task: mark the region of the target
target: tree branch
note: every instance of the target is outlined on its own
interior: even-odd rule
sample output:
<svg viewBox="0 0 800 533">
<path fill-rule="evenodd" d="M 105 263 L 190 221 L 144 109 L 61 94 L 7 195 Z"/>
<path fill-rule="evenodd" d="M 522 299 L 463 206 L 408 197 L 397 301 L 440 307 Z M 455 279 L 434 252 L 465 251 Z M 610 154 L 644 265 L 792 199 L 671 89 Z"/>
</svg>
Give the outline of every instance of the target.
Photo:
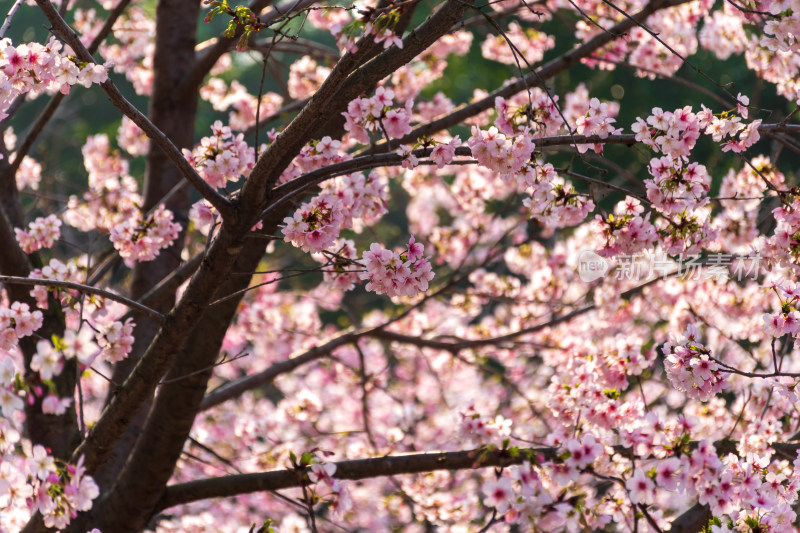
<svg viewBox="0 0 800 533">
<path fill-rule="evenodd" d="M 22 4 L 24 0 L 16 0 L 9 11 L 2 26 L 0 29 L 0 39 L 4 38 L 17 11 Z"/>
<path fill-rule="evenodd" d="M 275 203 L 284 201 L 285 196 L 323 182 L 334 177 L 385 166 L 400 165 L 405 159 L 397 153 L 384 153 L 360 155 L 346 161 L 329 165 L 307 173 L 277 187 L 273 192 L 272 196 L 276 199 Z M 602 138 L 598 136 L 570 135 L 547 137 L 534 139 L 537 148 L 542 147 L 578 144 L 620 144 L 630 146 L 636 143 L 635 136 L 631 134 L 620 134 Z M 465 157 L 473 156 L 471 150 L 468 146 L 461 146 L 455 149 L 455 155 Z M 426 158 L 430 156 L 432 148 L 413 150 L 413 155 L 418 158 Z"/>
<path fill-rule="evenodd" d="M 374 153 L 370 149 L 349 160 L 329 165 L 307 173 L 277 187 L 272 194 L 276 201 L 266 209 L 271 209 L 273 205 L 284 201 L 286 196 L 320 183 L 335 177 L 365 170 L 386 166 L 399 165 L 405 159 L 396 153 Z M 594 135 L 589 136 L 581 135 L 568 135 L 545 137 L 533 139 L 537 148 L 565 145 L 586 144 L 618 144 L 631 146 L 637 143 L 634 134 L 618 134 L 605 137 Z M 760 133 L 781 132 L 800 132 L 800 125 L 780 124 L 763 124 L 757 128 Z M 418 158 L 426 158 L 430 156 L 432 148 L 413 150 L 413 155 Z M 455 154 L 459 156 L 471 156 L 472 152 L 468 146 L 461 146 L 455 149 Z"/>
<path fill-rule="evenodd" d="M 445 452 L 415 452 L 399 455 L 340 461 L 335 463 L 336 467 L 333 478 L 344 480 L 358 480 L 397 475 L 430 472 L 440 470 L 459 470 L 517 465 L 527 461 L 533 464 L 540 464 L 546 461 L 560 462 L 559 447 L 518 448 L 513 455 L 506 449 L 487 448 Z M 308 482 L 306 476 L 307 468 L 276 470 L 259 473 L 240 474 L 197 480 L 168 486 L 156 509 L 156 513 L 174 506 L 210 498 L 227 497 L 247 493 L 277 490 L 296 487 Z M 708 507 L 697 504 L 673 521 L 671 532 L 686 533 L 699 533 L 698 525 L 707 525 L 707 517 L 703 523 L 704 513 L 708 512 Z M 731 441 L 718 441 L 714 443 L 719 454 L 735 451 L 736 443 Z M 800 447 L 799 443 L 772 443 L 772 447 L 777 450 L 791 449 L 795 451 Z M 631 456 L 631 449 L 615 445 L 612 452 L 627 457 Z M 688 444 L 690 448 L 699 444 L 694 441 Z"/>
<path fill-rule="evenodd" d="M 401 455 L 343 461 L 337 462 L 334 479 L 353 480 L 444 470 L 459 470 L 492 467 L 504 467 L 538 459 L 552 460 L 556 458 L 554 448 L 535 448 L 521 449 L 519 454 L 512 457 L 507 450 L 478 449 L 464 451 L 412 453 Z M 156 512 L 175 506 L 199 500 L 262 491 L 277 490 L 301 486 L 304 481 L 307 469 L 288 469 L 252 474 L 240 474 L 194 481 L 168 486 L 164 495 L 157 507 Z"/>
</svg>

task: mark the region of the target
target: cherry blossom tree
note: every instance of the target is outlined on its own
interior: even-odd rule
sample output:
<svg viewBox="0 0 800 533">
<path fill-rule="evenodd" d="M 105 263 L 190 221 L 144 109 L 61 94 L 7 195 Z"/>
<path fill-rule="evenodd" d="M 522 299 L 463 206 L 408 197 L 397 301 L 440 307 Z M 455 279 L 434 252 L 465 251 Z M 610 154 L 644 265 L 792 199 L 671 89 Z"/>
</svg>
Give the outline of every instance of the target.
<svg viewBox="0 0 800 533">
<path fill-rule="evenodd" d="M 799 532 L 800 368 L 800 190 L 798 184 L 800 80 L 800 4 L 795 0 L 463 0 L 374 2 L 138 0 L 15 0 L 0 32 L 0 532 L 221 531 L 311 533 L 334 531 L 476 532 Z M 104 127 L 78 140 L 83 169 L 67 177 L 38 142 L 77 94 L 103 94 L 116 110 Z M 41 40 L 19 26 L 35 18 L 48 32 Z"/>
</svg>

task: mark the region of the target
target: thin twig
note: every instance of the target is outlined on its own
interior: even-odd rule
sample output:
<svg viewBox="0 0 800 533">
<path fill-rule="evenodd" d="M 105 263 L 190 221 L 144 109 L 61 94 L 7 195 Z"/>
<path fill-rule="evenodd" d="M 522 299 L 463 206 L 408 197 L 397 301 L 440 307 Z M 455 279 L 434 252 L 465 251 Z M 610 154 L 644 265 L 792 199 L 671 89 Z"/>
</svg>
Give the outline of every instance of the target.
<svg viewBox="0 0 800 533">
<path fill-rule="evenodd" d="M 10 27 L 10 25 L 19 7 L 23 4 L 23 0 L 17 0 L 13 5 L 9 11 L 3 24 L 0 28 L 0 39 L 4 38 L 6 33 Z"/>
<path fill-rule="evenodd" d="M 42 279 L 0 275 L 0 283 L 34 286 L 40 286 L 61 288 L 75 290 L 83 293 L 97 295 L 123 304 L 130 308 L 134 308 L 151 316 L 161 323 L 165 321 L 165 315 L 140 303 L 115 293 L 102 289 L 91 286 L 73 282 L 47 279 Z"/>
</svg>

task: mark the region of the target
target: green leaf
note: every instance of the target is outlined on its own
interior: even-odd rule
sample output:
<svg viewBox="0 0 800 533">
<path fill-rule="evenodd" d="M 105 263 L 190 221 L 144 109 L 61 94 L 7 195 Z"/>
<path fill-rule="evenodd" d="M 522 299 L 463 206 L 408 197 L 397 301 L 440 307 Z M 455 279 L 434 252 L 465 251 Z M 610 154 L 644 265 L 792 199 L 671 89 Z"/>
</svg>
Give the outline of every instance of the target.
<svg viewBox="0 0 800 533">
<path fill-rule="evenodd" d="M 309 452 L 304 452 L 301 456 L 300 462 L 301 466 L 306 466 L 312 464 L 313 460 L 313 455 Z"/>
<path fill-rule="evenodd" d="M 255 533 L 275 533 L 275 529 L 270 526 L 274 523 L 272 519 L 266 519 L 262 526 L 258 529 Z M 250 533 L 253 533 L 255 525 L 251 528 Z"/>
<path fill-rule="evenodd" d="M 237 6 L 235 10 L 235 15 L 241 22 L 245 23 L 254 19 L 252 12 L 248 7 L 244 6 Z"/>
<path fill-rule="evenodd" d="M 22 374 L 16 373 L 14 377 L 14 389 L 16 393 L 22 390 L 28 391 L 29 387 L 28 386 L 23 379 Z"/>
<path fill-rule="evenodd" d="M 237 25 L 235 21 L 231 20 L 228 25 L 224 33 L 224 36 L 228 38 L 232 38 L 235 36 L 236 28 L 237 30 Z"/>
<path fill-rule="evenodd" d="M 604 389 L 603 394 L 608 398 L 614 400 L 616 400 L 620 398 L 620 392 L 615 388 L 613 389 Z"/>
</svg>

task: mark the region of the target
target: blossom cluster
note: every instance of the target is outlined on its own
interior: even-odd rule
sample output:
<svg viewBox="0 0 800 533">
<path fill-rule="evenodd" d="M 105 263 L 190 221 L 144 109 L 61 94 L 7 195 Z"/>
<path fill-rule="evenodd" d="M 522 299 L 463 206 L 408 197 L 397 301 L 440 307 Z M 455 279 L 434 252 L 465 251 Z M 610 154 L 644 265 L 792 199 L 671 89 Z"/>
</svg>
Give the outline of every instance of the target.
<svg viewBox="0 0 800 533">
<path fill-rule="evenodd" d="M 430 158 L 436 165 L 440 169 L 452 161 L 455 155 L 456 148 L 458 148 L 461 144 L 461 140 L 459 136 L 456 136 L 447 142 L 438 144 L 431 150 Z"/>
<path fill-rule="evenodd" d="M 78 512 L 91 510 L 92 501 L 99 496 L 99 488 L 92 478 L 86 472 L 81 459 L 75 466 L 69 464 L 62 466 L 56 465 L 41 445 L 34 445 L 30 460 L 32 464 L 31 471 L 36 470 L 36 477 L 40 482 L 34 489 L 32 498 L 35 503 L 33 508 L 42 514 L 45 527 L 64 528 L 77 516 Z"/>
<path fill-rule="evenodd" d="M 774 285 L 773 289 L 778 295 L 780 302 L 780 312 L 774 314 L 766 313 L 762 316 L 764 323 L 764 330 L 767 335 L 778 338 L 788 334 L 796 338 L 800 332 L 800 311 L 796 310 L 800 303 L 800 288 L 797 283 L 789 280 L 785 280 Z"/>
<path fill-rule="evenodd" d="M 786 178 L 772 163 L 769 158 L 760 155 L 753 158 L 738 171 L 732 169 L 724 176 L 719 190 L 720 202 L 724 209 L 716 218 L 716 225 L 720 229 L 719 240 L 724 242 L 726 249 L 736 252 L 746 252 L 755 247 L 759 236 L 757 225 L 761 198 L 778 194 L 774 191 L 786 189 Z M 762 254 L 767 255 L 767 250 L 762 248 Z"/>
<path fill-rule="evenodd" d="M 746 49 L 748 39 L 744 30 L 742 17 L 730 13 L 729 5 L 722 10 L 718 10 L 705 17 L 703 26 L 698 35 L 700 44 L 704 49 L 711 50 L 718 59 L 726 60 L 733 54 L 740 54 Z"/>
<path fill-rule="evenodd" d="M 211 126 L 212 136 L 202 138 L 199 145 L 191 151 L 183 148 L 183 153 L 186 158 L 198 171 L 202 178 L 212 186 L 218 188 L 223 188 L 230 182 L 237 182 L 243 176 L 247 176 L 255 164 L 255 152 L 244 140 L 244 134 L 234 136 L 229 126 L 223 126 L 222 122 L 218 120 Z"/>
<path fill-rule="evenodd" d="M 796 52 L 800 51 L 800 17 L 797 12 L 792 8 L 796 7 L 790 3 L 772 2 L 765 2 L 765 7 L 772 16 L 767 19 L 764 26 L 764 35 L 763 44 L 777 51 L 785 52 Z"/>
<path fill-rule="evenodd" d="M 466 141 L 478 163 L 478 164 L 503 175 L 513 175 L 519 172 L 530 160 L 535 148 L 535 142 L 525 129 L 520 135 L 509 137 L 499 132 L 496 127 L 491 127 L 486 132 L 473 125 L 471 137 Z"/>
<path fill-rule="evenodd" d="M 605 140 L 610 135 L 621 133 L 622 129 L 612 127 L 617 120 L 613 117 L 618 109 L 618 106 L 612 106 L 605 102 L 601 102 L 596 98 L 592 98 L 589 103 L 589 107 L 585 114 L 577 118 L 576 125 L 576 132 L 581 135 L 592 136 L 596 135 Z M 579 144 L 578 147 L 579 152 L 585 153 L 591 145 Z M 603 150 L 603 144 L 595 144 L 593 148 L 595 152 L 602 154 Z"/>
<path fill-rule="evenodd" d="M 216 209 L 206 200 L 200 200 L 192 205 L 189 212 L 189 219 L 192 224 L 194 229 L 198 231 L 205 236 L 209 236 L 214 225 L 217 219 Z"/>
<path fill-rule="evenodd" d="M 316 484 L 315 491 L 319 490 L 320 485 L 327 487 L 329 493 L 326 497 L 334 517 L 341 519 L 345 513 L 353 508 L 353 504 L 350 494 L 349 487 L 347 481 L 341 480 L 334 477 L 336 470 L 336 463 L 325 462 L 325 457 L 318 453 L 314 457 L 313 461 L 309 468 L 308 475 L 310 481 Z"/>
<path fill-rule="evenodd" d="M 341 176 L 328 181 L 321 186 L 322 194 L 328 194 L 338 199 L 341 204 L 341 209 L 344 219 L 340 228 L 351 228 L 357 233 L 361 233 L 364 227 L 374 224 L 387 212 L 388 187 L 385 179 L 381 178 L 377 172 L 370 172 L 369 174 L 357 173 Z"/>
<path fill-rule="evenodd" d="M 577 192 L 575 188 L 558 175 L 551 163 L 541 164 L 537 162 L 525 166 L 522 172 L 517 175 L 517 181 L 530 195 L 523 200 L 523 205 L 529 211 L 530 215 L 550 227 L 567 227 L 579 224 L 595 208 L 593 200 Z"/>
<path fill-rule="evenodd" d="M 28 187 L 32 190 L 38 190 L 39 183 L 41 179 L 42 168 L 40 163 L 28 156 L 25 156 L 21 162 L 15 178 L 17 189 L 21 191 Z"/>
<path fill-rule="evenodd" d="M 345 151 L 340 140 L 334 140 L 329 136 L 325 136 L 321 139 L 317 140 L 313 140 L 304 146 L 294 158 L 287 168 L 281 173 L 280 182 L 287 182 L 300 176 L 305 173 L 313 171 L 328 165 L 348 160 L 353 157 Z M 270 138 L 274 141 L 274 132 L 269 132 Z"/>
<path fill-rule="evenodd" d="M 147 136 L 132 120 L 127 117 L 123 117 L 117 135 L 117 142 L 122 149 L 132 156 L 142 156 L 147 154 L 150 146 L 150 142 Z"/>
<path fill-rule="evenodd" d="M 299 99 L 309 98 L 322 84 L 331 72 L 331 69 L 320 65 L 309 56 L 303 56 L 292 64 L 289 70 L 289 75 L 287 87 L 289 93 L 292 98 Z"/>
<path fill-rule="evenodd" d="M 473 403 L 466 408 L 459 412 L 460 418 L 459 432 L 465 437 L 473 441 L 477 444 L 486 444 L 501 441 L 511 434 L 511 429 L 512 421 L 500 415 L 493 417 L 488 417 L 480 413 Z"/>
<path fill-rule="evenodd" d="M 332 263 L 323 270 L 323 281 L 335 288 L 342 291 L 350 291 L 360 280 L 359 274 L 356 263 L 358 256 L 355 244 L 351 239 L 337 239 L 329 249 L 332 255 L 315 254 L 315 259 Z"/>
<path fill-rule="evenodd" d="M 79 511 L 88 511 L 99 494 L 99 490 L 93 479 L 85 473 L 82 457 L 76 465 L 64 464 L 53 458 L 42 445 L 32 443 L 21 436 L 17 428 L 15 413 L 23 408 L 26 387 L 29 394 L 34 393 L 22 380 L 12 357 L 4 354 L 0 359 L 0 446 L 0 454 L 3 458 L 0 469 L 0 497 L 4 502 L 4 522 L 2 527 L 14 527 L 20 510 L 26 509 L 32 512 L 41 512 L 45 526 L 64 529 Z M 51 395 L 44 399 L 42 407 L 45 413 L 56 414 L 61 403 L 58 399 Z M 15 302 L 20 328 L 25 324 L 22 310 Z M 39 315 L 38 325 L 28 323 L 30 328 L 37 329 L 41 324 L 41 313 L 36 311 Z M 1 313 L 0 318 L 2 322 L 7 313 Z M 11 353 L 4 349 L 5 354 Z"/>
<path fill-rule="evenodd" d="M 331 246 L 338 236 L 345 218 L 340 209 L 341 201 L 337 198 L 327 195 L 319 195 L 296 211 L 292 216 L 284 219 L 284 225 L 282 229 L 285 241 L 291 242 L 305 251 L 319 252 Z"/>
<path fill-rule="evenodd" d="M 701 133 L 702 128 L 701 123 L 696 114 L 691 111 L 691 106 L 687 106 L 674 112 L 664 111 L 660 108 L 653 108 L 652 113 L 645 121 L 637 117 L 636 122 L 632 127 L 632 131 L 636 134 L 636 140 L 643 143 L 658 152 L 662 152 L 671 159 L 677 159 L 688 156 L 695 145 Z"/>
<path fill-rule="evenodd" d="M 51 380 L 56 376 L 60 375 L 63 370 L 65 355 L 64 351 L 55 347 L 49 340 L 42 340 L 37 343 L 37 350 L 33 357 L 30 365 L 32 370 L 38 373 L 42 380 Z"/>
<path fill-rule="evenodd" d="M 674 74 L 683 64 L 682 57 L 689 57 L 698 50 L 697 25 L 708 10 L 708 0 L 702 2 L 695 2 L 676 6 L 668 10 L 659 11 L 647 19 L 648 28 L 638 27 L 633 29 L 627 41 L 632 49 L 628 57 L 628 62 L 641 69 L 636 74 L 654 79 L 658 74 L 669 76 Z"/>
<path fill-rule="evenodd" d="M 606 240 L 606 244 L 598 253 L 602 256 L 608 257 L 623 254 L 632 255 L 650 247 L 657 238 L 657 230 L 650 221 L 650 213 L 644 213 L 644 208 L 638 199 L 628 196 L 625 200 L 620 202 L 615 206 L 613 214 L 604 217 L 598 214 L 595 218 L 595 224 Z"/>
<path fill-rule="evenodd" d="M 682 158 L 674 159 L 665 156 L 651 159 L 648 169 L 653 179 L 646 179 L 647 197 L 657 209 L 666 214 L 680 213 L 685 210 L 692 211 L 705 205 L 708 201 L 707 194 L 710 188 L 711 179 L 705 166 L 697 163 L 686 163 Z"/>
<path fill-rule="evenodd" d="M 34 159 L 26 155 L 22 160 L 15 176 L 16 186 L 19 191 L 29 188 L 34 191 L 38 189 L 41 178 L 42 166 Z M 16 155 L 15 149 L 17 142 L 17 136 L 15 135 L 13 127 L 7 127 L 3 133 L 2 144 L 10 155 L 10 160 L 16 160 Z M 0 159 L 2 159 L 2 154 L 0 154 Z"/>
<path fill-rule="evenodd" d="M 676 339 L 666 342 L 662 349 L 665 356 L 664 365 L 667 376 L 674 387 L 685 392 L 691 397 L 702 401 L 706 401 L 729 386 L 719 364 L 713 359 L 709 350 L 699 342 L 699 333 L 695 326 L 690 324 L 681 340 Z"/>
<path fill-rule="evenodd" d="M 65 213 L 62 218 L 65 223 L 82 231 L 98 230 L 102 232 L 109 232 L 110 228 L 134 217 L 142 202 L 136 181 L 132 176 L 128 175 L 129 163 L 116 152 L 112 151 L 108 137 L 103 134 L 88 137 L 82 149 L 84 164 L 88 172 L 88 190 L 84 192 L 80 198 L 74 195 L 70 196 Z"/>
<path fill-rule="evenodd" d="M 685 494 L 697 499 L 701 505 L 708 505 L 716 520 L 710 531 L 717 533 L 753 530 L 749 527 L 760 527 L 772 531 L 788 530 L 796 515 L 791 506 L 797 499 L 800 477 L 770 463 L 769 455 L 751 454 L 744 460 L 731 453 L 723 458 L 710 440 L 701 440 L 692 451 L 684 450 L 678 454 L 658 452 L 659 458 L 645 461 L 643 468 L 631 468 L 624 478 L 624 492 L 619 485 L 611 485 L 611 493 L 628 501 L 632 507 L 653 505 L 663 494 Z M 494 479 L 487 480 L 481 487 L 484 505 L 495 510 L 509 523 L 530 523 L 548 527 L 553 531 L 570 530 L 569 524 L 578 519 L 596 529 L 608 524 L 612 517 L 601 514 L 612 510 L 607 504 L 598 504 L 594 509 L 576 506 L 572 499 L 563 497 L 574 481 L 594 463 L 602 471 L 606 468 L 603 456 L 605 447 L 590 433 L 584 433 L 580 439 L 572 438 L 567 441 L 559 458 L 536 466 L 527 461 Z M 669 527 L 659 509 L 649 508 L 649 519 L 661 529 Z M 686 438 L 684 433 L 675 441 L 679 448 Z M 799 459 L 794 462 L 794 468 L 800 465 Z M 556 500 L 554 496 L 560 491 L 561 497 Z"/>
<path fill-rule="evenodd" d="M 296 211 L 292 216 L 284 219 L 284 226 L 282 230 L 284 234 L 284 240 L 291 243 L 305 251 L 319 252 L 330 247 L 338 236 L 344 221 L 344 216 L 340 207 L 342 202 L 337 198 L 327 195 L 319 195 Z"/>
<path fill-rule="evenodd" d="M 783 205 L 771 210 L 776 223 L 773 235 L 768 239 L 766 247 L 771 259 L 778 264 L 784 265 L 794 269 L 800 268 L 800 199 L 796 199 L 787 205 Z"/>
<path fill-rule="evenodd" d="M 82 458 L 76 465 L 64 464 L 52 457 L 42 445 L 32 445 L 27 441 L 27 451 L 22 461 L 4 461 L 4 478 L 6 489 L 0 491 L 7 498 L 9 507 L 26 507 L 33 511 L 41 513 L 45 527 L 51 528 L 64 529 L 79 512 L 91 509 L 93 500 L 99 496 L 99 488 L 92 478 L 86 474 Z M 19 434 L 7 435 L 0 442 L 0 446 L 7 449 L 20 441 Z M 10 491 L 12 482 L 14 490 Z"/>
<path fill-rule="evenodd" d="M 103 18 L 98 16 L 97 10 L 93 8 L 85 9 L 76 8 L 74 11 L 74 17 L 73 26 L 79 29 L 79 38 L 84 46 L 89 47 L 91 43 L 101 31 L 103 26 Z"/>
<path fill-rule="evenodd" d="M 660 218 L 655 221 L 660 234 L 660 242 L 665 252 L 672 255 L 683 254 L 690 255 L 699 254 L 703 249 L 708 247 L 719 234 L 718 228 L 712 226 L 711 210 L 709 205 L 696 209 L 692 212 L 682 211 L 673 219 Z"/>
<path fill-rule="evenodd" d="M 760 137 L 758 129 L 762 123 L 761 119 L 755 120 L 746 125 L 741 122 L 742 118 L 748 118 L 748 111 L 749 97 L 739 94 L 737 98 L 737 109 L 735 114 L 731 112 L 723 112 L 718 116 L 703 105 L 698 117 L 705 129 L 705 133 L 711 136 L 715 142 L 720 142 L 724 139 L 729 138 L 722 146 L 722 152 L 731 151 L 738 153 L 742 152 L 757 142 Z"/>
<path fill-rule="evenodd" d="M 715 11 L 703 19 L 703 26 L 698 35 L 700 39 L 700 45 L 707 50 L 711 50 L 718 59 L 726 60 L 733 54 L 740 54 L 745 51 L 747 44 L 747 36 L 744 31 L 743 18 L 733 13 L 729 6 L 724 6 L 724 9 Z"/>
<path fill-rule="evenodd" d="M 173 222 L 173 213 L 160 203 L 152 213 L 148 214 L 146 218 L 137 210 L 133 217 L 124 221 L 110 228 L 110 238 L 113 245 L 128 266 L 132 266 L 136 262 L 152 261 L 158 254 L 160 250 L 169 247 L 177 238 L 181 228 L 180 224 Z"/>
<path fill-rule="evenodd" d="M 63 45 L 53 36 L 46 45 L 36 43 L 22 44 L 14 46 L 9 38 L 0 39 L 0 94 L 0 121 L 8 116 L 7 111 L 16 98 L 24 94 L 34 96 L 46 91 L 52 92 L 57 91 L 68 95 L 72 86 L 78 84 L 88 87 L 93 84 L 99 84 L 107 80 L 107 68 L 94 63 L 82 63 L 72 57 L 66 50 L 62 51 Z"/>
<path fill-rule="evenodd" d="M 737 108 L 735 112 L 729 111 L 716 115 L 708 108 L 702 105 L 699 113 L 693 112 L 690 105 L 672 112 L 664 111 L 660 108 L 653 108 L 652 113 L 646 120 L 638 118 L 632 126 L 637 142 L 641 142 L 672 159 L 688 157 L 701 134 L 710 135 L 715 142 L 720 142 L 724 139 L 729 139 L 722 144 L 722 151 L 742 152 L 757 142 L 760 137 L 758 130 L 762 122 L 759 118 L 747 124 L 742 124 L 742 118 L 747 118 L 749 99 L 740 93 L 737 98 Z"/>
<path fill-rule="evenodd" d="M 530 461 L 525 461 L 520 465 L 509 468 L 508 473 L 494 479 L 487 480 L 481 487 L 481 491 L 484 495 L 482 502 L 486 507 L 493 508 L 509 523 L 544 528 L 545 531 L 562 531 L 570 529 L 579 516 L 584 524 L 593 529 L 602 529 L 611 517 L 603 517 L 586 512 L 579 515 L 569 500 L 559 496 L 559 485 L 553 479 L 562 479 L 562 471 L 577 471 L 573 466 L 559 465 L 546 465 L 552 468 L 539 468 Z"/>
<path fill-rule="evenodd" d="M 791 101 L 800 102 L 800 82 L 798 82 L 798 74 L 800 74 L 800 63 L 795 59 L 797 55 L 776 49 L 775 42 L 765 35 L 757 36 L 753 35 L 747 42 L 747 47 L 745 51 L 745 57 L 748 67 L 767 82 L 774 84 L 778 94 Z M 777 1 L 774 6 L 781 5 Z M 796 11 L 793 16 L 797 16 Z"/>
<path fill-rule="evenodd" d="M 385 294 L 391 297 L 398 296 L 413 296 L 428 289 L 429 281 L 433 279 L 434 274 L 428 257 L 423 257 L 424 247 L 421 243 L 417 243 L 412 235 L 406 249 L 400 252 L 394 251 L 384 248 L 379 243 L 372 243 L 369 250 L 364 252 L 362 256 L 365 271 L 360 274 L 361 279 L 367 281 L 366 289 L 380 294 Z"/>
<path fill-rule="evenodd" d="M 359 173 L 339 177 L 324 184 L 319 195 L 302 205 L 289 217 L 285 217 L 282 229 L 284 240 L 306 251 L 317 252 L 330 248 L 343 229 L 352 228 L 358 232 L 364 225 L 377 221 L 386 211 L 385 198 L 388 192 L 386 185 L 375 172 L 365 176 Z M 304 159 L 311 164 L 315 164 L 313 157 Z M 318 150 L 322 148 L 323 140 L 316 144 Z"/>
<path fill-rule="evenodd" d="M 412 117 L 413 100 L 407 99 L 404 106 L 393 106 L 394 90 L 381 86 L 376 89 L 375 94 L 372 98 L 359 98 L 349 102 L 347 111 L 342 113 L 345 118 L 345 129 L 351 138 L 362 144 L 370 144 L 369 133 L 377 133 L 382 136 L 387 135 L 391 138 L 398 138 L 411 132 L 410 124 Z"/>
<path fill-rule="evenodd" d="M 31 310 L 29 304 L 18 302 L 13 302 L 9 307 L 0 307 L 0 352 L 11 353 L 16 346 L 19 339 L 32 335 L 34 331 L 38 330 L 42 325 L 43 321 L 43 313 L 39 310 Z"/>
<path fill-rule="evenodd" d="M 111 362 L 117 362 L 125 359 L 132 350 L 134 339 L 133 333 L 135 325 L 131 317 L 123 321 L 106 319 L 98 321 L 99 325 L 97 339 L 97 343 L 101 350 L 102 355 Z"/>
<path fill-rule="evenodd" d="M 114 26 L 115 42 L 100 45 L 100 54 L 108 61 L 113 64 L 114 71 L 123 74 L 132 84 L 137 94 L 148 95 L 152 92 L 153 78 L 153 56 L 155 49 L 154 41 L 156 28 L 155 21 L 148 15 L 143 7 L 134 5 L 118 18 Z M 92 20 L 87 18 L 87 24 L 91 24 Z M 97 17 L 102 20 L 102 16 Z"/>
<path fill-rule="evenodd" d="M 49 262 L 41 268 L 34 269 L 30 274 L 31 278 L 47 280 L 64 281 L 68 281 L 80 283 L 85 280 L 81 277 L 82 272 L 76 262 L 72 261 L 64 263 L 53 257 Z M 37 307 L 44 309 L 48 309 L 48 288 L 44 284 L 35 286 L 30 293 L 35 299 Z M 73 302 L 78 295 L 77 291 L 60 289 L 53 291 L 60 296 L 63 305 L 68 305 Z"/>
<path fill-rule="evenodd" d="M 563 524 L 563 517 L 572 507 L 557 503 L 556 499 L 546 487 L 538 470 L 526 461 L 521 466 L 511 468 L 510 473 L 495 480 L 488 480 L 482 485 L 481 490 L 485 496 L 482 502 L 488 507 L 496 509 L 498 513 L 505 514 L 507 522 L 520 522 L 523 518 L 533 523 L 556 530 L 559 524 Z"/>
<path fill-rule="evenodd" d="M 54 243 L 60 236 L 60 228 L 62 224 L 61 220 L 55 215 L 50 214 L 46 217 L 39 217 L 29 224 L 27 230 L 15 228 L 15 232 L 16 238 L 24 252 L 29 254 L 39 249 L 52 247 Z"/>
<path fill-rule="evenodd" d="M 455 156 L 456 150 L 461 144 L 461 140 L 459 136 L 455 136 L 446 142 L 434 140 L 426 142 L 434 145 L 430 153 L 430 159 L 440 170 L 452 161 Z M 395 150 L 395 154 L 401 157 L 401 167 L 408 169 L 413 169 L 419 165 L 419 158 L 414 154 L 411 146 L 402 144 Z"/>
<path fill-rule="evenodd" d="M 581 439 L 573 438 L 567 440 L 564 447 L 569 454 L 564 463 L 569 467 L 573 467 L 579 469 L 584 469 L 604 454 L 605 450 L 603 444 L 598 441 L 593 434 L 588 432 L 581 435 Z"/>
<path fill-rule="evenodd" d="M 48 310 L 49 304 L 48 292 L 53 292 L 64 307 L 68 323 L 80 322 L 81 318 L 88 319 L 95 334 L 95 341 L 90 341 L 87 327 L 77 332 L 68 328 L 58 346 L 58 352 L 63 352 L 68 357 L 77 357 L 81 363 L 88 366 L 100 354 L 114 362 L 121 360 L 130 353 L 133 343 L 133 321 L 129 318 L 124 323 L 117 320 L 115 313 L 109 313 L 109 303 L 100 297 L 81 302 L 80 295 L 76 290 L 49 287 L 44 283 L 34 287 L 29 293 L 35 298 L 37 307 Z M 35 269 L 30 273 L 30 277 L 36 279 L 84 283 L 85 272 L 74 262 L 64 263 L 54 258 L 40 269 Z M 41 312 L 37 310 L 31 317 L 26 317 L 27 305 L 14 302 L 10 309 L 18 309 L 15 322 L 26 323 L 41 324 Z M 55 369 L 60 359 L 56 357 L 53 364 Z M 93 349 L 95 343 L 102 349 L 98 351 Z"/>
<path fill-rule="evenodd" d="M 550 95 L 538 87 L 531 89 L 529 95 L 519 95 L 508 100 L 498 96 L 495 100 L 495 109 L 498 115 L 493 124 L 502 134 L 512 137 L 528 131 L 527 126 L 534 137 L 556 135 L 564 124 L 564 120 L 557 109 L 558 95 Z"/>
<path fill-rule="evenodd" d="M 511 22 L 503 35 L 495 36 L 491 35 L 481 44 L 482 56 L 488 59 L 511 65 L 519 65 L 523 68 L 528 67 L 542 60 L 545 52 L 555 46 L 555 41 L 553 37 L 531 28 L 522 28 L 518 22 Z M 516 49 L 512 50 L 508 43 L 510 40 Z"/>
</svg>

